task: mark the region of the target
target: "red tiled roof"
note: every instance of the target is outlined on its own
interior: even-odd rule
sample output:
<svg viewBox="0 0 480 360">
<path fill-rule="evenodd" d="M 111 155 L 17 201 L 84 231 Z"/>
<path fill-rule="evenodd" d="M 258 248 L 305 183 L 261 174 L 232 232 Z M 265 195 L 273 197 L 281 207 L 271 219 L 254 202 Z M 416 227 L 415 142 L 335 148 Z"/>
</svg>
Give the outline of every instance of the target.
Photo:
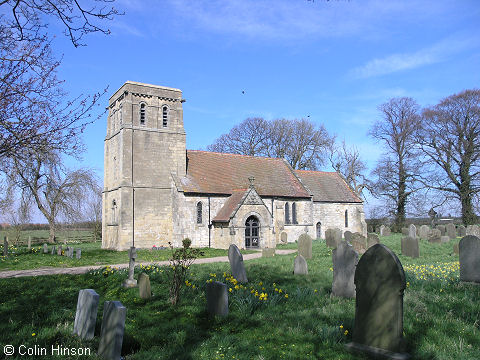
<svg viewBox="0 0 480 360">
<path fill-rule="evenodd" d="M 240 190 L 234 190 L 232 194 L 226 201 L 223 206 L 217 214 L 211 221 L 225 222 L 229 222 L 230 218 L 233 213 L 237 208 L 244 195 L 245 195 L 246 189 Z"/>
<path fill-rule="evenodd" d="M 303 198 L 310 198 L 311 196 L 295 175 L 291 169 L 283 159 L 277 158 L 255 157 L 251 156 L 191 150 L 187 150 L 187 176 L 180 179 L 184 192 L 189 193 L 232 194 L 235 190 L 248 188 L 250 175 L 255 177 L 254 185 L 257 192 L 260 196 L 277 196 Z"/>
<path fill-rule="evenodd" d="M 334 172 L 308 171 L 304 170 L 294 170 L 303 183 L 313 194 L 313 201 L 334 202 L 338 202 L 361 203 L 362 201 L 350 188 L 339 174 Z"/>
</svg>

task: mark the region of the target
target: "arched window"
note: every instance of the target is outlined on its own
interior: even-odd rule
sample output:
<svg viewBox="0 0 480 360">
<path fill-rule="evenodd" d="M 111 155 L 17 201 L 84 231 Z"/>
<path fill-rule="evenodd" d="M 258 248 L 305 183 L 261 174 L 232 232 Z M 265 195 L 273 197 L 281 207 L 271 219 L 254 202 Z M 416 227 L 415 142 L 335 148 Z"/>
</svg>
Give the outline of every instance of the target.
<svg viewBox="0 0 480 360">
<path fill-rule="evenodd" d="M 345 210 L 345 227 L 348 227 L 348 210 Z"/>
<path fill-rule="evenodd" d="M 168 108 L 167 106 L 163 106 L 162 111 L 163 127 L 167 127 L 168 123 Z"/>
<path fill-rule="evenodd" d="M 285 224 L 289 224 L 290 222 L 290 214 L 289 203 L 287 203 L 289 202 L 285 203 Z"/>
<path fill-rule="evenodd" d="M 146 115 L 146 107 L 145 103 L 141 103 L 140 106 L 140 125 L 145 125 Z"/>
<path fill-rule="evenodd" d="M 321 222 L 317 222 L 316 227 L 316 238 L 319 239 L 321 238 Z"/>
<path fill-rule="evenodd" d="M 197 224 L 202 224 L 203 220 L 202 215 L 202 203 L 200 202 L 198 202 L 196 207 L 197 211 Z"/>
<path fill-rule="evenodd" d="M 117 222 L 117 205 L 116 200 L 113 200 L 112 203 L 112 219 L 111 217 L 112 224 L 116 224 Z"/>
<path fill-rule="evenodd" d="M 248 217 L 245 223 L 245 247 L 247 248 L 254 247 L 259 247 L 260 226 L 258 218 L 252 215 Z"/>
<path fill-rule="evenodd" d="M 297 219 L 296 208 L 296 204 L 294 201 L 292 204 L 292 222 L 293 224 L 297 224 Z"/>
</svg>

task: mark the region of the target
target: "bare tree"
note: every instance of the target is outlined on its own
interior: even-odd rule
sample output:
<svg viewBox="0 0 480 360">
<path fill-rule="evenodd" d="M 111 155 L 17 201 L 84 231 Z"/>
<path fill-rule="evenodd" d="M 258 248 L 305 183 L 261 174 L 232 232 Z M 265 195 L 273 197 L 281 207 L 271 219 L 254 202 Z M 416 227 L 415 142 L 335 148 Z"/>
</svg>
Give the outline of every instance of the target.
<svg viewBox="0 0 480 360">
<path fill-rule="evenodd" d="M 258 156 L 280 157 L 286 159 L 294 169 L 309 169 L 314 170 L 325 163 L 326 157 L 334 141 L 334 137 L 330 136 L 323 125 L 317 127 L 310 121 L 305 119 L 285 120 L 287 119 L 274 120 L 269 122 L 261 118 L 248 118 L 239 125 L 234 127 L 228 134 L 224 134 L 217 139 L 214 144 L 208 146 L 208 150 L 222 152 Z"/>
<path fill-rule="evenodd" d="M 474 224 L 477 219 L 473 207 L 473 200 L 480 192 L 480 90 L 474 89 L 452 95 L 444 99 L 437 105 L 424 110 L 420 129 L 417 134 L 417 140 L 423 153 L 427 157 L 426 167 L 428 171 L 421 179 L 423 183 L 431 189 L 437 190 L 445 194 L 447 198 L 454 197 L 461 205 L 462 220 L 466 224 Z"/>
<path fill-rule="evenodd" d="M 83 215 L 79 211 L 82 207 L 85 196 L 96 183 L 92 172 L 86 169 L 81 169 L 73 171 L 69 171 L 62 166 L 60 157 L 57 153 L 51 152 L 44 152 L 42 153 L 32 152 L 28 158 L 14 158 L 11 163 L 12 165 L 8 174 L 11 180 L 21 191 L 23 197 L 33 201 L 49 223 L 50 234 L 49 235 L 49 242 L 53 243 L 56 230 L 60 216 L 69 219 L 75 218 L 78 219 Z"/>
<path fill-rule="evenodd" d="M 92 182 L 88 192 L 84 194 L 83 208 L 82 212 L 83 212 L 84 219 L 93 225 L 92 231 L 94 239 L 94 241 L 101 239 L 102 227 L 102 187 L 98 183 L 98 179 L 92 177 Z"/>
<path fill-rule="evenodd" d="M 95 32 L 100 32 L 106 34 L 110 34 L 109 30 L 104 28 L 98 23 L 107 20 L 111 20 L 117 15 L 122 15 L 113 7 L 107 6 L 114 2 L 114 0 L 97 0 L 94 2 L 87 2 L 89 5 L 81 5 L 86 1 L 74 0 L 0 0 L 0 7 L 3 11 L 3 21 L 12 31 L 13 39 L 17 41 L 36 41 L 40 39 L 44 39 L 44 34 L 49 22 L 58 21 L 63 28 L 64 34 L 69 37 L 72 44 L 76 47 L 84 44 L 81 41 L 84 35 Z"/>
<path fill-rule="evenodd" d="M 371 191 L 370 183 L 365 174 L 367 167 L 365 163 L 361 158 L 358 150 L 355 146 L 349 147 L 346 144 L 344 139 L 341 144 L 342 145 L 335 146 L 330 156 L 330 162 L 333 168 L 340 174 L 341 174 L 352 189 L 357 195 L 362 196 L 364 188 Z"/>
<path fill-rule="evenodd" d="M 401 228 L 405 224 L 407 206 L 409 199 L 414 192 L 418 191 L 417 181 L 420 165 L 418 158 L 418 153 L 415 149 L 415 134 L 420 125 L 419 108 L 418 104 L 411 98 L 402 97 L 392 99 L 378 107 L 382 115 L 382 119 L 375 122 L 369 132 L 370 136 L 382 142 L 385 146 L 385 152 L 378 162 L 373 172 L 375 179 L 372 185 L 374 196 L 384 199 L 389 209 L 388 214 L 394 217 L 394 223 L 397 228 Z"/>
</svg>

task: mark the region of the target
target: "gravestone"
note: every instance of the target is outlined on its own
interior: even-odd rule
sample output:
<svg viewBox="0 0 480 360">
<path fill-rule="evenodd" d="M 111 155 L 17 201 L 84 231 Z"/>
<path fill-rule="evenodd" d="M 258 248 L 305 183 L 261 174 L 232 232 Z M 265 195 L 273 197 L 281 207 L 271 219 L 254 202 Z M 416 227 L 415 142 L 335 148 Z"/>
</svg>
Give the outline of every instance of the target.
<svg viewBox="0 0 480 360">
<path fill-rule="evenodd" d="M 438 225 L 437 224 L 436 229 L 440 230 L 441 234 L 441 236 L 444 236 L 446 233 L 446 229 L 445 225 Z"/>
<path fill-rule="evenodd" d="M 437 229 L 432 229 L 429 235 L 428 240 L 431 243 L 441 243 L 441 230 Z"/>
<path fill-rule="evenodd" d="M 53 245 L 51 251 L 51 255 L 55 255 L 56 253 L 56 247 L 57 246 Z"/>
<path fill-rule="evenodd" d="M 133 246 L 131 246 L 128 252 L 129 256 L 128 278 L 123 281 L 122 286 L 126 288 L 132 288 L 137 286 L 137 281 L 134 277 L 135 259 L 136 261 L 137 255 L 136 248 Z"/>
<path fill-rule="evenodd" d="M 127 309 L 118 301 L 107 301 L 104 303 L 103 318 L 101 328 L 100 338 L 98 351 L 98 355 L 108 360 L 120 360 L 125 326 L 126 314 Z"/>
<path fill-rule="evenodd" d="M 46 254 L 48 253 L 48 246 L 45 242 L 43 245 L 43 253 Z"/>
<path fill-rule="evenodd" d="M 404 353 L 403 324 L 403 296 L 406 285 L 404 270 L 399 260 L 391 250 L 382 244 L 377 244 L 370 248 L 360 259 L 356 268 L 354 281 L 356 288 L 356 296 L 355 317 L 352 342 L 346 345 L 351 350 L 366 352 L 372 356 L 383 355 L 387 358 L 396 359 L 408 359 L 409 355 Z"/>
<path fill-rule="evenodd" d="M 374 233 L 369 233 L 367 236 L 367 248 L 369 248 L 374 245 L 380 243 L 378 235 Z"/>
<path fill-rule="evenodd" d="M 27 249 L 30 250 L 31 250 L 31 242 L 32 238 L 33 237 L 29 236 L 27 242 Z"/>
<path fill-rule="evenodd" d="M 447 235 L 443 235 L 445 236 L 441 236 L 440 241 L 441 243 L 445 243 L 450 241 L 451 240 L 449 236 Z"/>
<path fill-rule="evenodd" d="M 446 225 L 446 235 L 449 236 L 450 239 L 455 239 L 457 237 L 457 233 L 455 225 L 452 223 L 450 223 Z"/>
<path fill-rule="evenodd" d="M 384 226 L 382 233 L 379 235 L 384 236 L 390 236 L 391 234 L 391 230 L 388 226 Z"/>
<path fill-rule="evenodd" d="M 62 256 L 62 247 L 63 246 L 59 245 L 57 250 L 57 254 L 58 256 Z"/>
<path fill-rule="evenodd" d="M 414 238 L 409 236 L 401 238 L 401 251 L 402 255 L 407 256 L 414 258 L 418 258 L 419 256 L 419 243 L 418 238 Z"/>
<path fill-rule="evenodd" d="M 298 254 L 303 256 L 306 259 L 311 259 L 312 257 L 312 238 L 307 234 L 304 233 L 299 237 L 298 242 Z"/>
<path fill-rule="evenodd" d="M 326 241 L 326 245 L 330 247 L 335 248 L 342 240 L 342 232 L 340 229 L 336 228 L 330 228 L 332 229 L 327 229 L 325 232 Z"/>
<path fill-rule="evenodd" d="M 92 339 L 94 335 L 98 307 L 99 301 L 99 295 L 92 289 L 83 289 L 79 291 L 77 303 L 76 313 L 74 325 L 74 329 L 73 333 L 77 335 L 82 339 Z"/>
<path fill-rule="evenodd" d="M 81 259 L 81 250 L 82 249 L 78 248 L 76 250 L 76 259 Z"/>
<path fill-rule="evenodd" d="M 416 238 L 417 236 L 416 230 L 416 226 L 414 224 L 410 224 L 408 228 L 409 232 L 408 230 L 408 236 L 412 238 Z"/>
<path fill-rule="evenodd" d="M 467 235 L 466 233 L 466 229 L 464 225 L 459 225 L 457 229 L 457 234 L 459 237 L 463 237 Z"/>
<path fill-rule="evenodd" d="M 353 247 L 356 252 L 360 254 L 362 254 L 366 251 L 367 245 L 367 240 L 364 236 L 357 232 L 356 232 L 352 234 L 352 237 L 350 243 Z"/>
<path fill-rule="evenodd" d="M 409 234 L 409 228 L 402 228 L 401 231 L 402 235 L 408 236 Z"/>
<path fill-rule="evenodd" d="M 453 247 L 453 252 L 457 255 L 459 255 L 459 243 L 455 243 Z"/>
<path fill-rule="evenodd" d="M 282 232 L 281 235 L 281 242 L 283 243 L 287 243 L 288 236 L 286 232 Z"/>
<path fill-rule="evenodd" d="M 243 283 L 247 283 L 248 281 L 243 260 L 243 257 L 238 248 L 235 244 L 230 244 L 228 252 L 228 257 L 231 269 L 232 275 L 238 282 Z"/>
<path fill-rule="evenodd" d="M 430 233 L 430 227 L 427 225 L 421 225 L 419 229 L 419 236 L 422 240 L 423 239 L 427 240 Z"/>
<path fill-rule="evenodd" d="M 351 232 L 347 230 L 347 231 L 344 232 L 343 236 L 345 240 L 345 241 L 350 242 L 351 242 L 352 238 L 352 232 Z"/>
<path fill-rule="evenodd" d="M 273 248 L 263 248 L 262 251 L 262 257 L 274 257 L 275 255 L 275 249 Z"/>
<path fill-rule="evenodd" d="M 459 252 L 460 274 L 460 281 L 480 283 L 480 240 L 478 237 L 470 235 L 471 236 L 466 236 L 461 239 L 459 245 Z"/>
<path fill-rule="evenodd" d="M 67 256 L 73 259 L 74 252 L 74 248 L 72 247 L 67 247 Z"/>
<path fill-rule="evenodd" d="M 333 273 L 332 292 L 332 296 L 351 298 L 355 297 L 355 290 L 354 279 L 355 271 L 358 261 L 358 254 L 351 245 L 344 241 L 342 241 L 332 253 Z"/>
<path fill-rule="evenodd" d="M 379 234 L 380 236 L 384 236 L 384 231 L 386 226 L 385 225 L 381 225 L 379 229 Z"/>
<path fill-rule="evenodd" d="M 8 256 L 8 240 L 7 236 L 4 236 L 3 251 L 3 255 L 4 257 Z"/>
<path fill-rule="evenodd" d="M 151 287 L 150 280 L 148 275 L 144 273 L 141 273 L 138 277 L 139 296 L 143 299 L 147 299 L 151 298 L 152 294 L 151 293 Z"/>
<path fill-rule="evenodd" d="M 302 255 L 297 255 L 294 260 L 294 275 L 307 275 L 308 273 L 308 265 L 305 259 Z"/>
<path fill-rule="evenodd" d="M 373 225 L 368 225 L 367 227 L 367 231 L 370 233 L 373 233 L 374 232 L 374 228 Z"/>
<path fill-rule="evenodd" d="M 207 310 L 210 315 L 228 316 L 228 293 L 226 284 L 217 281 L 206 283 L 206 292 Z"/>
</svg>

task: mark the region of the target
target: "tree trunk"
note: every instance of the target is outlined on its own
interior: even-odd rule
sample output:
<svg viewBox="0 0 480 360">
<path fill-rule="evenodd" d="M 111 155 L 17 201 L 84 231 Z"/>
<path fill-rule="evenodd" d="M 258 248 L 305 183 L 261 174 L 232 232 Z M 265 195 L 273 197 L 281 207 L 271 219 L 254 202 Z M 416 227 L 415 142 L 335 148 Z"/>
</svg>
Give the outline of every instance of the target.
<svg viewBox="0 0 480 360">
<path fill-rule="evenodd" d="M 474 212 L 472 202 L 471 196 L 467 194 L 460 194 L 461 199 L 462 216 L 462 220 L 463 224 L 467 225 L 471 225 L 476 224 L 477 220 L 477 217 Z"/>
<path fill-rule="evenodd" d="M 48 219 L 49 225 L 49 236 L 48 243 L 52 244 L 55 243 L 55 234 L 56 226 L 55 222 Z"/>
</svg>

